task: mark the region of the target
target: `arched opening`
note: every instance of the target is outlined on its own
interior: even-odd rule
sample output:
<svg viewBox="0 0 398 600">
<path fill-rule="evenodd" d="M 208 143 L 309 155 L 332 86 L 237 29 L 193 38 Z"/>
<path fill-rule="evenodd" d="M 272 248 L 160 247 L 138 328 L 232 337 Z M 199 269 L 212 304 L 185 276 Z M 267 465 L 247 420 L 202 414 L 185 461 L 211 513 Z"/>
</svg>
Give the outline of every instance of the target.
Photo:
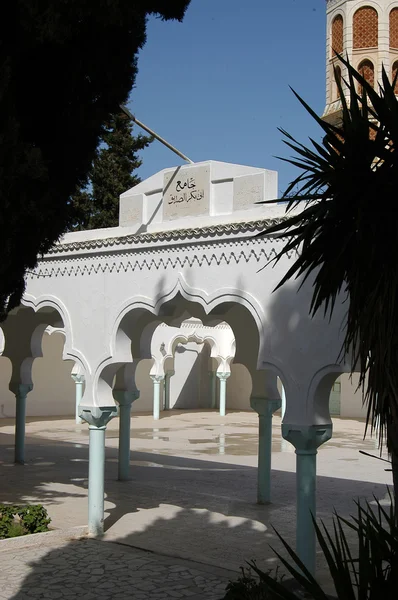
<svg viewBox="0 0 398 600">
<path fill-rule="evenodd" d="M 150 372 L 154 389 L 159 383 L 154 377 L 161 379 L 161 405 L 164 404 L 164 381 L 167 371 L 170 375 L 170 407 L 180 409 L 200 407 L 210 407 L 209 397 L 212 373 L 219 378 L 220 366 L 223 360 L 229 375 L 236 381 L 241 372 L 239 391 L 242 395 L 240 402 L 235 396 L 239 393 L 235 387 L 228 395 L 235 410 L 250 410 L 250 398 L 253 376 L 261 379 L 265 372 L 257 370 L 260 338 L 256 322 L 246 307 L 233 301 L 220 304 L 207 314 L 199 303 L 189 301 L 178 292 L 175 297 L 164 303 L 158 310 L 159 315 L 151 314 L 147 309 L 132 308 L 122 319 L 115 334 L 115 344 L 114 353 L 118 358 L 118 365 L 132 361 L 138 364 L 136 375 L 140 396 L 132 411 L 147 411 L 149 407 L 148 395 L 151 383 L 148 386 L 148 370 L 150 358 L 153 363 Z M 225 343 L 231 347 L 231 339 L 234 342 L 235 359 L 229 349 L 208 350 L 206 342 L 213 329 L 219 333 L 223 326 L 230 331 L 230 339 Z M 173 330 L 178 343 L 171 349 L 167 329 Z M 195 334 L 192 340 L 184 322 L 194 328 Z M 195 330 L 195 323 L 200 325 L 207 334 L 201 339 L 200 329 Z M 100 386 L 100 394 L 107 389 L 109 395 L 109 386 Z M 233 375 L 231 369 L 232 362 L 239 363 L 233 367 Z M 106 399 L 101 397 L 101 402 L 105 403 Z"/>
<path fill-rule="evenodd" d="M 338 15 L 333 19 L 332 26 L 332 36 L 331 51 L 333 57 L 336 53 L 342 55 L 344 48 L 344 23 L 342 15 Z"/>
<path fill-rule="evenodd" d="M 398 94 L 398 76 L 397 78 L 398 70 L 398 60 L 397 60 L 393 63 L 392 70 L 392 82 L 394 85 L 394 90 L 395 94 Z M 395 80 L 395 85 L 394 83 Z"/>
<path fill-rule="evenodd" d="M 373 87 L 375 83 L 375 78 L 374 65 L 370 60 L 366 59 L 360 63 L 358 67 L 358 71 L 367 82 Z M 363 90 L 362 85 L 358 84 L 358 94 L 362 94 Z"/>
<path fill-rule="evenodd" d="M 398 49 L 398 8 L 396 7 L 391 10 L 389 17 L 389 31 L 390 49 Z"/>
<path fill-rule="evenodd" d="M 334 69 L 335 87 L 335 98 L 333 99 L 337 100 L 340 98 L 340 94 L 339 85 L 341 88 L 342 80 L 342 74 L 340 66 L 336 65 Z"/>
<path fill-rule="evenodd" d="M 375 8 L 367 6 L 358 9 L 355 13 L 353 19 L 353 49 L 375 48 L 378 48 L 378 14 Z"/>
<path fill-rule="evenodd" d="M 220 375 L 225 375 L 225 379 L 229 379 L 231 372 L 231 365 L 235 352 L 235 339 L 231 328 L 225 323 L 221 323 L 211 326 L 205 326 L 201 320 L 191 318 L 183 322 L 180 327 L 172 327 L 163 323 L 154 331 L 151 344 L 151 351 L 154 362 L 151 372 L 151 376 L 159 375 L 163 377 L 163 406 L 167 405 L 167 409 L 210 409 L 221 408 L 216 399 L 220 399 L 218 391 Z M 246 409 L 250 407 L 249 400 L 250 386 L 246 394 L 247 398 Z M 228 384 L 227 390 L 231 389 Z"/>
<path fill-rule="evenodd" d="M 15 417 L 15 462 L 23 463 L 25 459 L 25 428 L 27 419 L 33 420 L 75 416 L 75 406 L 76 400 L 74 383 L 71 378 L 71 373 L 74 362 L 65 358 L 65 336 L 64 325 L 61 314 L 54 306 L 43 303 L 37 312 L 32 307 L 22 306 L 13 311 L 2 325 L 3 335 L 0 341 L 2 358 L 0 362 L 0 377 L 4 391 L 0 417 Z"/>
</svg>

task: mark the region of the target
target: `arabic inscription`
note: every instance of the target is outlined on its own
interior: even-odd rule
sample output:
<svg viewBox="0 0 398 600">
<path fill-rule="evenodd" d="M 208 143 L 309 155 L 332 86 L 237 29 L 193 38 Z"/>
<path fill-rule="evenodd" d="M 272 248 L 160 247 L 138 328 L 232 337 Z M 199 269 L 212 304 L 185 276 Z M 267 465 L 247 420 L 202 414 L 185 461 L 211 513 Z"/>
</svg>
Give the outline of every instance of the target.
<svg viewBox="0 0 398 600">
<path fill-rule="evenodd" d="M 196 216 L 209 214 L 210 180 L 210 172 L 209 167 L 184 167 L 176 171 L 169 172 L 164 175 L 163 220 L 169 220 L 191 216 Z"/>
</svg>

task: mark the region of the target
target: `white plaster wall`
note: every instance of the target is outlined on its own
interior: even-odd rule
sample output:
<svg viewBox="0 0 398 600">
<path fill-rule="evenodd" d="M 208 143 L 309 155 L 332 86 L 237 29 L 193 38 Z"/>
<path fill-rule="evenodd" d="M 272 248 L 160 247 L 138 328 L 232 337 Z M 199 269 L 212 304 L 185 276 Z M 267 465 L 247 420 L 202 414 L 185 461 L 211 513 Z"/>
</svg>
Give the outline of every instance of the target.
<svg viewBox="0 0 398 600">
<path fill-rule="evenodd" d="M 341 387 L 341 417 L 357 419 L 361 419 L 366 418 L 367 409 L 363 405 L 363 398 L 361 389 L 357 389 L 359 378 L 359 374 L 355 374 L 351 377 L 347 374 L 345 374 L 340 377 Z"/>
<path fill-rule="evenodd" d="M 64 344 L 64 335 L 57 333 L 49 335 L 45 332 L 42 342 L 43 357 L 34 360 L 32 375 L 34 387 L 27 397 L 27 416 L 73 416 L 75 412 L 75 384 L 71 378 L 71 372 L 73 365 L 73 361 L 63 361 L 62 356 Z M 8 389 L 11 373 L 11 365 L 7 358 L 0 358 L 0 417 L 15 417 L 15 397 Z"/>
<path fill-rule="evenodd" d="M 175 374 L 171 377 L 170 384 L 170 407 L 181 409 L 193 409 L 210 407 L 210 397 L 204 393 L 205 382 L 208 382 L 208 352 L 204 351 L 204 347 L 193 342 L 184 345 L 178 344 L 176 348 L 174 362 L 174 370 Z"/>
<path fill-rule="evenodd" d="M 252 386 L 251 376 L 248 370 L 244 365 L 238 364 L 231 364 L 231 375 L 227 381 L 227 409 L 242 410 L 252 410 L 250 404 L 250 398 Z"/>
<path fill-rule="evenodd" d="M 136 385 L 140 392 L 140 396 L 132 405 L 132 412 L 152 412 L 153 406 L 153 383 L 150 378 L 149 373 L 153 363 L 152 359 L 144 359 L 138 365 L 136 373 Z"/>
<path fill-rule="evenodd" d="M 12 372 L 11 363 L 8 358 L 0 356 L 0 418 L 15 417 L 15 396 L 10 392 L 8 388 Z"/>
</svg>

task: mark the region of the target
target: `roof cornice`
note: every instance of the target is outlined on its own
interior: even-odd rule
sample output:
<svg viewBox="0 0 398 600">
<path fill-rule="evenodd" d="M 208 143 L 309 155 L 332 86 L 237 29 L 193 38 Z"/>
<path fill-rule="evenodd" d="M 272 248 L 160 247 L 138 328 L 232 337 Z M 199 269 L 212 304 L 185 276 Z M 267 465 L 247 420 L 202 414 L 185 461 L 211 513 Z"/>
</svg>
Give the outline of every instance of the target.
<svg viewBox="0 0 398 600">
<path fill-rule="evenodd" d="M 100 239 L 89 239 L 76 242 L 62 243 L 58 243 L 48 251 L 47 255 L 76 252 L 84 250 L 94 251 L 99 250 L 114 250 L 124 246 L 138 246 L 179 242 L 194 241 L 198 242 L 211 238 L 226 236 L 234 236 L 237 234 L 247 234 L 260 232 L 277 222 L 284 220 L 284 216 L 275 218 L 263 219 L 247 222 L 239 222 L 213 225 L 202 227 L 181 229 L 138 234 Z"/>
</svg>

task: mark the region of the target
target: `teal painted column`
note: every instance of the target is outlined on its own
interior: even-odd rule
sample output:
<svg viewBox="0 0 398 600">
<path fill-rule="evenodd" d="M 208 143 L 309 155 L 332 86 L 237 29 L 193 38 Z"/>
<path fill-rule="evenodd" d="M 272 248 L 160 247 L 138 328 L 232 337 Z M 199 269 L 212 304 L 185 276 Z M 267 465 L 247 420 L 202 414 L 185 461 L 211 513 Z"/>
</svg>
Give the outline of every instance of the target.
<svg viewBox="0 0 398 600">
<path fill-rule="evenodd" d="M 216 372 L 214 371 L 209 371 L 209 375 L 210 395 L 210 408 L 212 409 L 216 409 L 217 407 L 217 385 Z"/>
<path fill-rule="evenodd" d="M 131 444 L 131 410 L 132 404 L 139 396 L 139 392 L 134 392 L 114 391 L 114 397 L 119 406 L 119 437 L 118 460 L 118 480 L 125 481 L 129 479 Z"/>
<path fill-rule="evenodd" d="M 104 531 L 104 489 L 105 467 L 105 436 L 106 426 L 110 419 L 117 415 L 117 407 L 95 407 L 89 408 L 81 406 L 80 413 L 81 418 L 89 423 L 89 471 L 88 494 L 88 533 L 93 536 L 101 536 Z"/>
<path fill-rule="evenodd" d="M 218 377 L 220 381 L 219 404 L 220 405 L 219 409 L 219 413 L 222 418 L 226 415 L 226 391 L 227 379 L 228 379 L 230 375 L 231 374 L 227 372 L 225 373 L 218 373 L 217 371 L 217 377 Z"/>
<path fill-rule="evenodd" d="M 296 502 L 297 510 L 296 521 L 296 551 L 299 557 L 310 572 L 315 575 L 316 565 L 316 536 L 312 518 L 316 516 L 316 457 L 318 448 L 332 437 L 332 423 L 323 425 L 301 426 L 282 424 L 282 436 L 296 448 Z"/>
<path fill-rule="evenodd" d="M 79 415 L 79 409 L 80 403 L 83 397 L 83 392 L 85 379 L 84 375 L 80 374 L 76 374 L 72 373 L 71 376 L 75 384 L 75 420 L 76 424 L 81 424 L 82 420 Z"/>
<path fill-rule="evenodd" d="M 265 398 L 261 398 L 251 397 L 250 402 L 252 409 L 259 414 L 259 436 L 258 459 L 257 490 L 257 500 L 258 504 L 267 504 L 271 502 L 271 473 L 272 451 L 272 419 L 273 413 L 281 407 L 281 402 L 279 399 L 275 400 L 269 400 Z"/>
<path fill-rule="evenodd" d="M 26 413 L 26 406 L 27 394 L 33 389 L 33 385 L 19 384 L 18 386 L 18 390 L 15 395 L 16 399 L 15 435 L 15 451 L 14 462 L 23 465 L 25 462 L 25 435 Z"/>
<path fill-rule="evenodd" d="M 161 387 L 161 383 L 163 379 L 163 376 L 150 375 L 153 382 L 153 420 L 159 420 L 160 416 L 160 409 Z"/>
</svg>

